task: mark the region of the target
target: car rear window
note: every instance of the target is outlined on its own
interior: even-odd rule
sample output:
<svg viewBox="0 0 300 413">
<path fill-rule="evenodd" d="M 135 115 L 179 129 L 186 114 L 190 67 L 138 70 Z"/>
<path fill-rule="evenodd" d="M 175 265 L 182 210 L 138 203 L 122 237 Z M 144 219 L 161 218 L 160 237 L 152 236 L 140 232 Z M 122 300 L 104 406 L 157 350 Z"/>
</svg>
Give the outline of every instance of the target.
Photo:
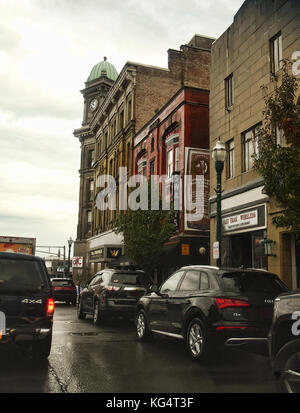
<svg viewBox="0 0 300 413">
<path fill-rule="evenodd" d="M 45 282 L 42 271 L 41 267 L 37 261 L 24 260 L 16 259 L 18 260 L 10 259 L 0 259 L 0 292 L 39 291 L 45 286 Z"/>
<path fill-rule="evenodd" d="M 72 280 L 64 279 L 52 279 L 51 282 L 52 286 L 74 286 L 74 282 Z"/>
<path fill-rule="evenodd" d="M 239 272 L 230 272 L 222 274 L 221 281 L 223 291 L 230 292 L 253 293 L 272 293 L 279 294 L 285 291 L 288 291 L 288 288 L 282 283 L 280 279 L 275 276 L 271 274 L 260 272 L 255 273 Z"/>
<path fill-rule="evenodd" d="M 116 284 L 126 284 L 135 285 L 148 286 L 152 283 L 151 282 L 147 274 L 143 274 L 143 273 L 139 274 L 135 273 L 114 273 L 111 278 L 111 283 Z"/>
</svg>

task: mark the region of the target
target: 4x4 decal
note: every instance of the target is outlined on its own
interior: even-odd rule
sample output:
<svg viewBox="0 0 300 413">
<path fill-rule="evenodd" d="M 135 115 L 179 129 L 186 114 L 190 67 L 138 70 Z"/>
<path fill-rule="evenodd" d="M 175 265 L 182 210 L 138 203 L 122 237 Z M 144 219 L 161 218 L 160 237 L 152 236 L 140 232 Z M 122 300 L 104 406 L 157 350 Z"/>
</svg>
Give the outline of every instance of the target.
<svg viewBox="0 0 300 413">
<path fill-rule="evenodd" d="M 21 303 L 26 304 L 42 304 L 42 299 L 31 299 L 27 298 L 22 300 L 21 299 Z"/>
</svg>

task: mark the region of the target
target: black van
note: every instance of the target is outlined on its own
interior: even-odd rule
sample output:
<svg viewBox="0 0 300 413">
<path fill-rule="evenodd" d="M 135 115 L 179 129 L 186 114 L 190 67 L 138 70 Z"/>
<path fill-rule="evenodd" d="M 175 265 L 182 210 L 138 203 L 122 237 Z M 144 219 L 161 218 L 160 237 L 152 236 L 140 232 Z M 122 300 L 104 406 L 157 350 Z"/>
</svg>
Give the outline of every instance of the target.
<svg viewBox="0 0 300 413">
<path fill-rule="evenodd" d="M 45 359 L 49 356 L 51 348 L 54 307 L 54 302 L 51 285 L 44 261 L 40 258 L 35 256 L 12 253 L 0 253 L 0 352 L 2 344 L 14 343 L 31 349 L 33 359 Z"/>
</svg>

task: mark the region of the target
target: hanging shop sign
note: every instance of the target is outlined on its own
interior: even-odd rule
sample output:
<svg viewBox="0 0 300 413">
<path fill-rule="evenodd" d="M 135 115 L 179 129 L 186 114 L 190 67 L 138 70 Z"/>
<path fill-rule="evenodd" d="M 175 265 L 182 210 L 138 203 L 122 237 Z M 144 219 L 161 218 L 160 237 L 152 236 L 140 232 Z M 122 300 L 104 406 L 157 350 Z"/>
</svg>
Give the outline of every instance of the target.
<svg viewBox="0 0 300 413">
<path fill-rule="evenodd" d="M 122 253 L 122 248 L 117 248 L 113 247 L 111 248 L 107 248 L 107 258 L 113 259 L 121 257 Z"/>
</svg>

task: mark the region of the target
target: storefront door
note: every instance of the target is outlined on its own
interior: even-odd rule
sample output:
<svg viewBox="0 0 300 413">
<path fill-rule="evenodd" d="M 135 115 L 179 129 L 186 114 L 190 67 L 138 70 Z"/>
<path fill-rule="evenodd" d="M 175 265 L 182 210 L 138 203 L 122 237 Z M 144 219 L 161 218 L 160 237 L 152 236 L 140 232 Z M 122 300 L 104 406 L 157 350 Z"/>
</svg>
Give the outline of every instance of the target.
<svg viewBox="0 0 300 413">
<path fill-rule="evenodd" d="M 224 259 L 223 265 L 228 266 L 237 267 L 252 268 L 256 268 L 267 269 L 267 258 L 264 254 L 264 250 L 263 245 L 261 241 L 263 240 L 265 235 L 265 231 L 253 231 L 255 232 L 250 232 L 233 235 L 225 237 L 224 238 L 222 255 Z"/>
</svg>

